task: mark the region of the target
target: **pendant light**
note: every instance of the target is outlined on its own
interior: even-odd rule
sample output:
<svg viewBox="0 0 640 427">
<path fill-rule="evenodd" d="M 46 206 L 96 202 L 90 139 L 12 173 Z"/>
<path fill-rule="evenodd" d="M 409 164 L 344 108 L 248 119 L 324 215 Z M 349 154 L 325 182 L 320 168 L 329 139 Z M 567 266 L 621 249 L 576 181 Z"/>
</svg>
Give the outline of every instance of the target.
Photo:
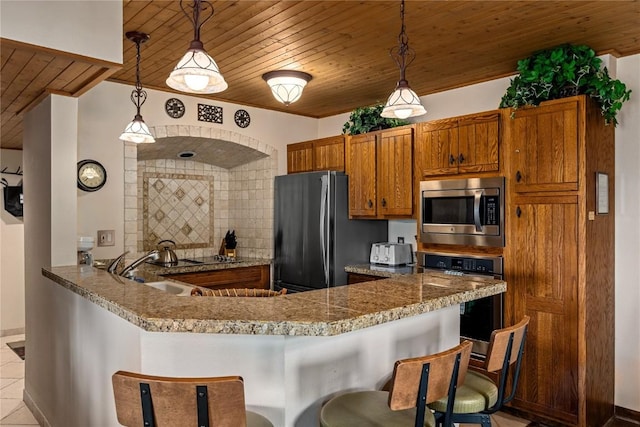
<svg viewBox="0 0 640 427">
<path fill-rule="evenodd" d="M 292 70 L 278 70 L 264 73 L 262 77 L 270 87 L 275 98 L 287 106 L 296 101 L 301 97 L 303 89 L 312 78 L 310 74 L 304 72 Z"/>
<path fill-rule="evenodd" d="M 213 6 L 209 1 L 195 0 L 191 6 L 186 6 L 192 10 L 187 12 L 183 0 L 180 0 L 180 7 L 187 18 L 192 22 L 194 30 L 194 38 L 191 42 L 188 50 L 167 78 L 166 83 L 171 88 L 184 92 L 202 94 L 216 93 L 224 91 L 228 86 L 220 72 L 216 63 L 211 56 L 207 54 L 200 39 L 200 30 L 203 24 L 213 16 L 214 12 Z M 201 19 L 200 12 L 211 11 L 205 19 Z"/>
<path fill-rule="evenodd" d="M 399 42 L 399 46 L 395 47 L 390 50 L 390 55 L 398 65 L 400 69 L 400 78 L 394 91 L 389 97 L 386 104 L 383 109 L 381 116 L 387 118 L 397 118 L 404 119 L 425 114 L 426 110 L 422 105 L 416 93 L 410 88 L 405 76 L 406 67 L 415 59 L 415 51 L 408 46 L 408 37 L 405 32 L 404 13 L 404 0 L 401 0 L 401 30 L 398 38 Z"/>
<path fill-rule="evenodd" d="M 138 31 L 126 32 L 126 37 L 135 43 L 137 51 L 136 62 L 136 83 L 135 88 L 132 92 L 131 96 L 131 100 L 136 107 L 136 114 L 132 122 L 127 125 L 124 131 L 119 138 L 120 140 L 137 143 L 154 143 L 155 141 L 143 119 L 140 113 L 141 107 L 147 99 L 147 93 L 142 88 L 140 77 L 140 45 L 149 39 L 149 35 Z"/>
</svg>

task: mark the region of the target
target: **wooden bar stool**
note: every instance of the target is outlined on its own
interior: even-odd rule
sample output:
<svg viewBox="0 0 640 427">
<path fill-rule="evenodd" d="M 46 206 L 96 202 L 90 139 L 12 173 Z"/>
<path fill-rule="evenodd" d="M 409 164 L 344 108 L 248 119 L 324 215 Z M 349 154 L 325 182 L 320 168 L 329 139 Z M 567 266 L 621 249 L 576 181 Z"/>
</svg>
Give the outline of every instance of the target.
<svg viewBox="0 0 640 427">
<path fill-rule="evenodd" d="M 525 316 L 519 323 L 513 326 L 493 331 L 490 340 L 486 361 L 478 368 L 486 374 L 498 372 L 498 383 L 494 382 L 490 377 L 474 370 L 469 370 L 463 385 L 459 386 L 455 396 L 451 416 L 452 422 L 480 424 L 484 427 L 491 427 L 490 414 L 500 410 L 502 406 L 513 399 L 516 391 L 529 320 L 529 316 Z M 449 397 L 445 397 L 429 405 L 437 413 L 446 413 L 451 406 Z M 511 365 L 515 365 L 511 387 L 511 393 L 506 396 L 506 387 Z"/>
<path fill-rule="evenodd" d="M 426 405 L 444 396 L 454 397 L 457 385 L 462 383 L 466 373 L 472 345 L 471 341 L 466 341 L 456 347 L 434 355 L 400 360 L 395 363 L 389 391 L 366 391 L 352 392 L 336 396 L 327 402 L 321 409 L 320 420 L 322 427 L 411 427 L 435 426 L 437 421 L 447 426 L 451 425 L 447 413 L 439 414 L 438 421 Z"/>
<path fill-rule="evenodd" d="M 128 427 L 169 427 L 182 426 L 205 427 L 274 427 L 265 417 L 245 409 L 243 378 L 238 376 L 199 378 L 183 378 L 151 376 L 118 370 L 112 377 L 118 423 Z"/>
</svg>

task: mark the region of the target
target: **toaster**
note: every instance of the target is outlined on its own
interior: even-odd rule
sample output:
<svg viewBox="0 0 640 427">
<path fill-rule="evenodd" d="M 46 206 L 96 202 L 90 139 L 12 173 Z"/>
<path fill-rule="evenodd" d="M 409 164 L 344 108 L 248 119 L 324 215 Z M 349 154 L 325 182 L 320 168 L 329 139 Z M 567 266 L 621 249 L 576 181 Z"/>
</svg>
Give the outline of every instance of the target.
<svg viewBox="0 0 640 427">
<path fill-rule="evenodd" d="M 370 263 L 375 264 L 381 264 L 391 266 L 398 266 L 412 263 L 413 259 L 412 254 L 412 245 L 408 243 L 397 243 L 385 242 L 383 243 L 376 243 L 372 244 L 370 255 Z"/>
</svg>

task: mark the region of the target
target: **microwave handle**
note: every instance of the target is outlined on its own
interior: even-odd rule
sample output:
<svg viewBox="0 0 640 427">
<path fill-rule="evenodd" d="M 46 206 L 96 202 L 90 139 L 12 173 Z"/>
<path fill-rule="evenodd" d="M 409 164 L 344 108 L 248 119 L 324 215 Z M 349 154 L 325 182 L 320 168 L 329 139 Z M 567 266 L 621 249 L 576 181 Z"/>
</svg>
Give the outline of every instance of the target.
<svg viewBox="0 0 640 427">
<path fill-rule="evenodd" d="M 474 199 L 474 209 L 473 207 L 474 218 L 475 230 L 478 232 L 482 232 L 482 226 L 480 216 L 480 209 L 481 199 L 483 194 L 483 190 L 479 190 L 475 192 Z"/>
</svg>

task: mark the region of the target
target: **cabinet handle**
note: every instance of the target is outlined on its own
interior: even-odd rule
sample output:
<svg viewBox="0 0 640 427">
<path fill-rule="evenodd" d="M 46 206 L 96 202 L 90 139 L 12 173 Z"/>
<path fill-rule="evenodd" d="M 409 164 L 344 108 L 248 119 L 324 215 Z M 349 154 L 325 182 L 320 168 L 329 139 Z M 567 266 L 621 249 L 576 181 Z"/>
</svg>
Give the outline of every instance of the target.
<svg viewBox="0 0 640 427">
<path fill-rule="evenodd" d="M 368 207 L 371 208 L 373 207 L 373 203 L 371 199 L 369 199 L 368 202 Z"/>
<path fill-rule="evenodd" d="M 459 156 L 459 163 L 461 164 L 463 163 L 465 159 L 462 153 Z"/>
<path fill-rule="evenodd" d="M 455 158 L 451 153 L 450 155 L 449 162 L 452 166 L 454 164 L 456 159 Z"/>
<path fill-rule="evenodd" d="M 386 207 L 386 203 L 387 205 L 385 198 L 382 198 L 382 199 L 381 203 L 382 207 Z"/>
<path fill-rule="evenodd" d="M 515 177 L 516 177 L 516 181 L 519 182 L 522 180 L 522 175 L 520 171 L 517 171 Z"/>
<path fill-rule="evenodd" d="M 518 218 L 521 217 L 522 211 L 520 207 L 518 206 L 516 209 L 516 215 Z"/>
</svg>

